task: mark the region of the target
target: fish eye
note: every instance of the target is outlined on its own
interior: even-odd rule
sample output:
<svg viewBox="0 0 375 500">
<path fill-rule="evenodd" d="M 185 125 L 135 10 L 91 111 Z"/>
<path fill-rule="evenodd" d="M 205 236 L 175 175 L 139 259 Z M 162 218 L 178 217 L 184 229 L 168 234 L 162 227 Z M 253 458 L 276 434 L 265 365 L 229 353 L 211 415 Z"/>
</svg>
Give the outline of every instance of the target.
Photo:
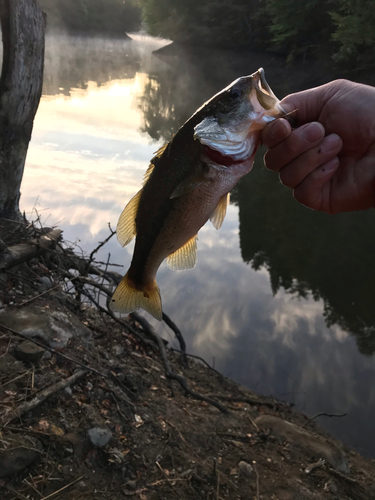
<svg viewBox="0 0 375 500">
<path fill-rule="evenodd" d="M 241 97 L 243 93 L 241 89 L 234 87 L 230 89 L 229 94 L 231 97 L 236 98 Z"/>
</svg>

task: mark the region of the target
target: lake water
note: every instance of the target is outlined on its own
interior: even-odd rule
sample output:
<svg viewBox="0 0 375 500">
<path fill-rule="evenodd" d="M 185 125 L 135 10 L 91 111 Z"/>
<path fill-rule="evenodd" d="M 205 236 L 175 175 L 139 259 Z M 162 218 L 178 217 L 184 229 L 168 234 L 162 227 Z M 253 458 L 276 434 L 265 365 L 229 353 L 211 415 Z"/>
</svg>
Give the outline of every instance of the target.
<svg viewBox="0 0 375 500">
<path fill-rule="evenodd" d="M 277 176 L 263 169 L 260 150 L 253 171 L 236 187 L 223 227 L 217 232 L 209 222 L 199 233 L 197 267 L 189 272 L 172 272 L 163 263 L 158 274 L 164 310 L 181 327 L 190 352 L 202 356 L 224 374 L 258 392 L 291 402 L 310 416 L 319 412 L 348 413 L 345 418 L 320 418 L 319 423 L 334 435 L 363 453 L 375 457 L 375 363 L 373 355 L 375 348 L 375 211 L 329 216 L 311 211 L 299 205 L 279 182 Z M 242 74 L 249 74 L 264 65 L 269 83 L 279 97 L 324 80 L 316 73 L 308 78 L 305 68 L 290 70 L 273 56 L 262 54 L 238 54 L 206 49 L 188 53 L 176 49 L 154 57 L 151 52 L 167 42 L 135 34 L 132 41 L 120 41 L 48 36 L 47 42 L 44 91 L 36 118 L 22 186 L 21 208 L 32 218 L 38 214 L 46 224 L 59 224 L 66 238 L 89 252 L 109 234 L 108 223 L 114 228 L 124 206 L 140 187 L 143 174 L 153 154 L 205 100 Z M 131 259 L 133 244 L 123 250 L 113 238 L 100 253 L 99 259 L 123 264 L 126 271 Z M 166 326 L 153 321 L 159 332 L 176 345 Z"/>
</svg>

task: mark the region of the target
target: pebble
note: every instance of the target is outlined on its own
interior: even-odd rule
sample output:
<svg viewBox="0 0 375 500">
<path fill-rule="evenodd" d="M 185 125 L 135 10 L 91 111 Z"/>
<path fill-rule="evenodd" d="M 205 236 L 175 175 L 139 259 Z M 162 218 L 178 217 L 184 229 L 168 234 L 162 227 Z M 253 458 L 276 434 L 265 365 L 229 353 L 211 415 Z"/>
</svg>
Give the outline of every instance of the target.
<svg viewBox="0 0 375 500">
<path fill-rule="evenodd" d="M 15 347 L 14 352 L 15 355 L 18 360 L 31 363 L 38 363 L 42 358 L 45 352 L 45 350 L 37 345 L 29 341 L 25 341 Z"/>
<path fill-rule="evenodd" d="M 113 348 L 113 354 L 117 356 L 121 356 L 124 352 L 124 347 L 120 345 L 114 345 Z"/>
<path fill-rule="evenodd" d="M 88 435 L 90 440 L 93 445 L 100 448 L 106 446 L 110 441 L 112 437 L 112 433 L 108 428 L 102 427 L 95 427 L 88 430 Z"/>
<path fill-rule="evenodd" d="M 247 477 L 251 477 L 253 473 L 253 468 L 250 464 L 245 461 L 240 461 L 238 464 L 238 470 L 241 475 Z"/>
</svg>

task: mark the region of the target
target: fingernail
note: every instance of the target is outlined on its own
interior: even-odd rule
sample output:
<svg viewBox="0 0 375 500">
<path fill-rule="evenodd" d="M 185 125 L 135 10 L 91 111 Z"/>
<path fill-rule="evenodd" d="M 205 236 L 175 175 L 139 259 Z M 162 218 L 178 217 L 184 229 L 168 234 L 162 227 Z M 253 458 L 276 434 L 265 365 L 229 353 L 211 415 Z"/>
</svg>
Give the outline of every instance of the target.
<svg viewBox="0 0 375 500">
<path fill-rule="evenodd" d="M 321 150 L 327 153 L 337 148 L 339 144 L 340 139 L 338 135 L 334 134 L 332 134 L 328 136 L 323 139 Z"/>
<path fill-rule="evenodd" d="M 271 129 L 270 136 L 275 140 L 281 140 L 287 136 L 288 130 L 287 124 L 282 120 L 276 120 L 273 125 Z"/>
<path fill-rule="evenodd" d="M 320 124 L 316 123 L 311 123 L 306 126 L 305 126 L 301 132 L 301 136 L 306 142 L 311 143 L 312 143 L 320 139 L 323 135 L 323 128 Z"/>
</svg>

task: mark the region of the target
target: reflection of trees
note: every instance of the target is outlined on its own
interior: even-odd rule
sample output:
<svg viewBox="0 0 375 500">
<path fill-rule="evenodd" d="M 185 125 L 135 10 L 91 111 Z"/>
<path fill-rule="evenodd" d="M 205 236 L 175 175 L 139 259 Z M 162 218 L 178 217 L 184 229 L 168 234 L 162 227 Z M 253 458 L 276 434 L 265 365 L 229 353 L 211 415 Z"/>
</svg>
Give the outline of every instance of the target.
<svg viewBox="0 0 375 500">
<path fill-rule="evenodd" d="M 375 247 L 375 214 L 371 211 L 330 216 L 312 211 L 298 204 L 292 197 L 290 191 L 280 184 L 276 175 L 263 169 L 260 159 L 253 170 L 238 186 L 233 198 L 239 206 L 240 228 L 240 242 L 243 260 L 257 270 L 263 265 L 269 270 L 272 289 L 275 294 L 280 287 L 303 298 L 310 292 L 316 300 L 320 298 L 324 300 L 324 316 L 328 326 L 336 324 L 355 335 L 361 352 L 367 354 L 375 353 L 375 262 L 372 251 Z"/>
<path fill-rule="evenodd" d="M 49 95 L 62 94 L 69 95 L 72 88 L 79 88 L 86 89 L 88 81 L 95 81 L 99 86 L 113 79 L 133 78 L 139 68 L 140 62 L 137 53 L 133 50 L 132 41 L 111 40 L 97 37 L 90 38 L 53 35 L 47 37 L 46 44 L 45 67 L 43 93 Z"/>
<path fill-rule="evenodd" d="M 144 119 L 143 131 L 148 133 L 153 139 L 158 140 L 163 139 L 168 142 L 178 129 L 204 101 L 210 97 L 216 90 L 212 90 L 212 85 L 207 85 L 202 75 L 198 73 L 196 68 L 190 64 L 189 60 L 183 57 L 178 59 L 172 58 L 173 65 L 163 65 L 163 70 L 149 76 L 142 96 L 139 101 L 139 107 L 143 113 Z M 170 61 L 167 57 L 166 62 Z"/>
</svg>

